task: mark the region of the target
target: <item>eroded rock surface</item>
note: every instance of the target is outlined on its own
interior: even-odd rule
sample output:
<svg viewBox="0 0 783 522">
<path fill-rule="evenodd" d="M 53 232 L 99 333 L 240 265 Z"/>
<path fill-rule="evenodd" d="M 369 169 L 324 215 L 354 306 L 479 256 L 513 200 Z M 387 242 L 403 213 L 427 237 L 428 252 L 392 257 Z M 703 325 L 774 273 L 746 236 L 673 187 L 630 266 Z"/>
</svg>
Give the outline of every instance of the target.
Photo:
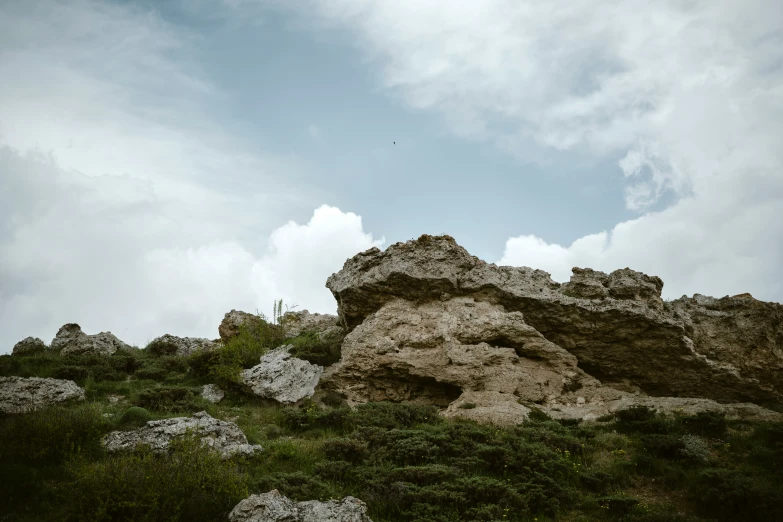
<svg viewBox="0 0 783 522">
<path fill-rule="evenodd" d="M 512 417 L 525 412 L 512 403 L 512 398 L 552 407 L 607 404 L 639 391 L 641 395 L 707 398 L 722 402 L 749 402 L 782 411 L 783 324 L 780 304 L 758 302 L 748 296 L 711 300 L 697 296 L 667 304 L 661 300 L 662 280 L 626 268 L 609 274 L 576 267 L 570 282 L 562 285 L 551 280 L 549 273 L 524 267 L 499 267 L 472 256 L 449 236 L 423 236 L 416 240 L 390 246 L 385 252 L 374 248 L 350 258 L 326 283 L 337 301 L 342 322 L 350 332 L 343 343 L 342 360 L 324 376 L 324 385 L 340 389 L 354 402 L 379 399 L 404 400 L 410 396 L 441 405 L 468 391 L 473 399 L 462 398 L 447 409 L 449 415 L 477 416 L 494 408 Z M 465 402 L 476 407 L 457 408 Z M 361 383 L 360 372 L 369 376 Z"/>
<path fill-rule="evenodd" d="M 84 390 L 70 380 L 32 377 L 28 378 L 16 377 L 0 377 L 0 411 L 7 413 L 24 413 L 46 406 L 73 400 L 81 400 L 85 399 Z"/>
<path fill-rule="evenodd" d="M 313 332 L 323 338 L 339 336 L 344 336 L 344 328 L 340 325 L 338 316 L 327 314 L 311 313 L 307 310 L 295 312 L 287 312 L 282 316 L 281 321 L 285 328 L 285 333 L 287 338 L 292 338 L 306 332 Z"/>
<path fill-rule="evenodd" d="M 244 434 L 235 423 L 218 420 L 203 411 L 195 414 L 191 417 L 181 417 L 152 421 L 148 421 L 144 427 L 131 431 L 115 431 L 110 433 L 103 438 L 102 443 L 106 450 L 110 452 L 130 450 L 142 445 L 148 445 L 154 452 L 166 452 L 172 439 L 183 436 L 189 429 L 200 438 L 204 444 L 218 452 L 224 458 L 229 458 L 235 456 L 249 456 L 262 450 L 261 446 L 249 444 Z"/>
<path fill-rule="evenodd" d="M 225 392 L 216 385 L 214 384 L 208 384 L 203 386 L 201 396 L 208 401 L 214 403 L 219 403 L 225 396 Z"/>
<path fill-rule="evenodd" d="M 167 355 L 188 356 L 199 351 L 211 351 L 217 348 L 220 344 L 205 338 L 181 337 L 165 334 L 153 340 L 147 347 L 147 349 L 158 355 Z"/>
<path fill-rule="evenodd" d="M 243 326 L 249 327 L 258 326 L 263 320 L 257 315 L 232 309 L 231 311 L 225 314 L 224 318 L 219 326 L 219 335 L 222 342 L 227 342 L 238 335 Z"/>
<path fill-rule="evenodd" d="M 85 334 L 81 329 L 79 325 L 74 323 L 70 323 L 61 327 L 57 333 L 51 344 L 51 349 L 59 353 L 63 356 L 72 355 L 99 355 L 108 356 L 113 355 L 118 349 L 129 349 L 130 347 L 115 336 L 110 332 L 103 332 L 92 335 Z"/>
<path fill-rule="evenodd" d="M 307 397 L 312 397 L 323 371 L 322 367 L 294 357 L 288 353 L 288 346 L 284 346 L 269 352 L 261 357 L 260 363 L 252 368 L 244 370 L 242 374 L 243 381 L 258 397 L 273 399 L 281 403 L 288 404 L 294 403 Z"/>
<path fill-rule="evenodd" d="M 46 344 L 39 338 L 28 337 L 15 344 L 12 351 L 12 355 L 20 356 L 23 355 L 30 355 L 38 353 L 42 353 L 46 351 Z"/>
<path fill-rule="evenodd" d="M 341 500 L 295 502 L 282 495 L 276 489 L 269 492 L 251 496 L 243 500 L 229 513 L 229 522 L 373 522 L 366 514 L 367 510 L 366 504 L 360 500 L 350 496 L 346 497 Z"/>
</svg>

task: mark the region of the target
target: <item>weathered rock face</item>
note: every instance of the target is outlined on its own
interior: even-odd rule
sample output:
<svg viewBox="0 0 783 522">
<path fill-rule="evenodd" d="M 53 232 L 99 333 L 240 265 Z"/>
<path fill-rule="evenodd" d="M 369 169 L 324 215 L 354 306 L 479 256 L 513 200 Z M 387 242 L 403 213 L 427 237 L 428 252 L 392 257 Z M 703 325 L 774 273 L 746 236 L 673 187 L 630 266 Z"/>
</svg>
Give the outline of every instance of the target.
<svg viewBox="0 0 783 522">
<path fill-rule="evenodd" d="M 140 445 L 148 445 L 154 452 L 163 452 L 167 451 L 169 444 L 174 438 L 183 436 L 189 429 L 201 439 L 202 443 L 217 451 L 224 458 L 229 458 L 235 456 L 249 456 L 263 449 L 258 445 L 250 445 L 243 433 L 236 424 L 215 419 L 208 414 L 202 411 L 190 417 L 182 417 L 150 421 L 141 429 L 130 431 L 119 431 L 111 432 L 103 438 L 102 443 L 107 451 L 112 452 L 130 450 Z"/>
<path fill-rule="evenodd" d="M 205 338 L 178 337 L 169 334 L 165 334 L 155 339 L 147 346 L 147 350 L 158 355 L 167 355 L 188 356 L 199 351 L 211 351 L 217 348 L 219 344 Z"/>
<path fill-rule="evenodd" d="M 276 489 L 267 493 L 251 496 L 243 500 L 229 513 L 229 522 L 373 522 L 366 514 L 367 510 L 366 504 L 360 500 L 350 496 L 346 497 L 341 500 L 295 502 L 282 495 Z"/>
<path fill-rule="evenodd" d="M 47 378 L 0 377 L 0 411 L 7 413 L 22 413 L 34 410 L 46 406 L 73 400 L 81 400 L 85 399 L 84 390 L 70 380 L 66 380 Z"/>
<path fill-rule="evenodd" d="M 257 315 L 232 309 L 231 311 L 225 314 L 224 318 L 219 326 L 219 334 L 221 341 L 226 342 L 238 335 L 242 326 L 246 326 L 251 327 L 259 324 L 263 320 Z"/>
<path fill-rule="evenodd" d="M 114 354 L 119 349 L 129 349 L 130 347 L 108 331 L 92 335 L 88 335 L 83 332 L 78 324 L 70 323 L 61 327 L 57 333 L 51 344 L 52 349 L 64 356 L 69 355 L 84 355 L 84 354 L 109 356 Z"/>
<path fill-rule="evenodd" d="M 28 337 L 15 344 L 12 351 L 12 355 L 22 356 L 23 355 L 30 355 L 38 353 L 43 353 L 46 349 L 45 343 L 39 338 Z"/>
<path fill-rule="evenodd" d="M 448 236 L 423 236 L 417 240 L 393 245 L 383 252 L 374 248 L 348 259 L 341 271 L 328 278 L 327 286 L 335 296 L 343 323 L 350 332 L 343 345 L 343 360 L 324 377 L 325 385 L 345 386 L 348 398 L 359 402 L 380 395 L 379 390 L 404 390 L 410 376 L 421 374 L 436 382 L 457 386 L 462 392 L 483 393 L 483 401 L 496 405 L 503 393 L 535 402 L 543 395 L 545 404 L 560 401 L 560 397 L 546 399 L 561 385 L 566 401 L 571 399 L 566 372 L 578 372 L 583 404 L 589 404 L 593 392 L 595 405 L 618 399 L 616 390 L 654 395 L 707 398 L 723 402 L 750 402 L 783 411 L 781 305 L 738 297 L 707 305 L 701 298 L 664 304 L 660 296 L 663 284 L 659 278 L 624 269 L 609 274 L 577 267 L 570 282 L 560 286 L 545 272 L 524 267 L 498 267 L 475 258 Z M 493 368 L 522 367 L 531 377 L 523 378 L 521 372 L 507 369 L 488 379 L 480 369 L 466 371 L 460 382 L 454 381 L 455 352 L 472 361 L 500 360 Z M 553 366 L 553 358 L 543 359 L 534 351 L 527 354 L 517 347 L 527 345 L 522 323 L 559 351 L 561 362 Z M 514 335 L 495 335 L 480 316 L 474 318 L 463 313 L 468 297 L 479 307 L 494 306 L 496 328 Z M 363 389 L 358 381 L 358 368 L 374 376 Z M 475 352 L 482 342 L 495 350 L 491 354 Z M 481 332 L 471 338 L 459 338 L 458 330 Z M 419 361 L 439 358 L 445 366 L 435 370 L 436 365 Z M 461 326 L 442 327 L 453 315 Z M 476 408 L 462 410 L 476 416 L 481 412 L 477 396 Z M 560 377 L 546 383 L 546 371 Z M 449 393 L 439 403 L 457 393 L 453 387 Z M 438 310 L 436 303 L 452 306 Z M 370 334 L 370 327 L 385 333 Z M 476 373 L 473 383 L 465 376 Z M 514 364 L 512 353 L 520 359 Z"/>
<path fill-rule="evenodd" d="M 216 385 L 214 384 L 208 384 L 203 386 L 201 396 L 206 400 L 213 403 L 219 403 L 225 396 L 225 392 Z"/>
<path fill-rule="evenodd" d="M 310 313 L 306 310 L 297 312 L 287 312 L 282 316 L 281 321 L 285 328 L 285 334 L 287 338 L 292 338 L 306 332 L 313 332 L 322 337 L 345 336 L 344 328 L 340 325 L 338 316 L 328 314 Z"/>
<path fill-rule="evenodd" d="M 311 397 L 323 371 L 322 367 L 294 357 L 289 354 L 287 345 L 269 352 L 261 357 L 260 363 L 252 368 L 244 370 L 242 374 L 243 381 L 258 397 L 273 399 L 281 403 L 288 404 L 294 403 L 307 397 Z"/>
</svg>

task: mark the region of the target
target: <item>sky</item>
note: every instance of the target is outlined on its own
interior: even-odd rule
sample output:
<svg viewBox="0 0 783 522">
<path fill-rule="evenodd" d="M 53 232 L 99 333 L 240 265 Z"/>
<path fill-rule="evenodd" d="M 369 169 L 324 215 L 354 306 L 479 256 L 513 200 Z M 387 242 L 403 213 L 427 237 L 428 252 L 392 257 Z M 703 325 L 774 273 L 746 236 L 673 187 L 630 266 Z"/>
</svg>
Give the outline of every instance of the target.
<svg viewBox="0 0 783 522">
<path fill-rule="evenodd" d="M 663 278 L 666 299 L 699 293 L 718 297 L 748 292 L 762 300 L 783 302 L 783 3 L 778 0 L 545 1 L 369 0 L 104 0 L 4 0 L 0 12 L 0 354 L 28 335 L 50 342 L 61 325 L 76 321 L 87 334 L 109 331 L 140 348 L 162 334 L 214 338 L 223 315 L 233 308 L 270 315 L 276 298 L 292 309 L 335 314 L 337 305 L 324 283 L 353 254 L 430 234 L 448 234 L 485 262 L 544 269 L 558 282 L 568 281 L 573 266 L 607 271 L 627 267 Z"/>
</svg>

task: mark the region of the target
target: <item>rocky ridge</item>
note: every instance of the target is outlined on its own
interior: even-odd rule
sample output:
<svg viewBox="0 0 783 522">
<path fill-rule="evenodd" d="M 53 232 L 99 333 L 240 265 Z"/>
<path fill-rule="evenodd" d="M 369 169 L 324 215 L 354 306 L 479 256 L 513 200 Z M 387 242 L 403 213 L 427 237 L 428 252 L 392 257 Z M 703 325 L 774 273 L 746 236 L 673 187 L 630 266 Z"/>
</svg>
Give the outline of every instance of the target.
<svg viewBox="0 0 783 522">
<path fill-rule="evenodd" d="M 360 500 L 350 496 L 346 497 L 341 500 L 294 502 L 275 490 L 268 493 L 253 495 L 243 500 L 229 513 L 229 522 L 373 522 L 366 514 L 367 510 L 366 504 Z"/>
<path fill-rule="evenodd" d="M 85 391 L 70 380 L 33 377 L 26 378 L 20 377 L 0 377 L 0 412 L 9 413 L 23 413 L 38 409 L 46 406 L 74 400 L 85 400 Z"/>
</svg>

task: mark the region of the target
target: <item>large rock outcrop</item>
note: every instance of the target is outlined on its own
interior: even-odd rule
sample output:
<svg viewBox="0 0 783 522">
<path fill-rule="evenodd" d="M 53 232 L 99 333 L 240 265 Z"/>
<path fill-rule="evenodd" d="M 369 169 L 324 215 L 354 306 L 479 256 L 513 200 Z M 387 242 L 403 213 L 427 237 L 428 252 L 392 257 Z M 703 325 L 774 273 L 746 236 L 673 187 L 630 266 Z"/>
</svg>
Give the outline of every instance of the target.
<svg viewBox="0 0 783 522">
<path fill-rule="evenodd" d="M 40 338 L 28 337 L 15 344 L 12 351 L 12 355 L 19 356 L 36 354 L 46 352 L 46 345 Z"/>
<path fill-rule="evenodd" d="M 51 344 L 51 349 L 59 353 L 63 356 L 72 355 L 99 355 L 108 356 L 112 355 L 119 349 L 129 349 L 130 347 L 115 336 L 110 332 L 103 332 L 92 335 L 85 334 L 79 325 L 74 323 L 70 323 L 61 327 L 57 333 Z"/>
<path fill-rule="evenodd" d="M 201 439 L 202 443 L 220 453 L 221 457 L 228 458 L 235 456 L 251 456 L 256 452 L 262 450 L 261 446 L 249 444 L 244 434 L 236 424 L 216 419 L 203 411 L 194 414 L 190 417 L 182 417 L 148 421 L 144 427 L 131 431 L 115 431 L 110 433 L 103 438 L 102 443 L 107 451 L 112 452 L 130 450 L 142 445 L 148 445 L 154 452 L 162 453 L 167 451 L 170 443 L 173 439 L 184 436 L 189 430 Z"/>
<path fill-rule="evenodd" d="M 499 267 L 472 256 L 449 236 L 424 236 L 417 240 L 393 245 L 384 251 L 374 248 L 350 258 L 326 283 L 337 301 L 340 317 L 349 333 L 344 342 L 342 360 L 324 375 L 324 386 L 342 390 L 354 403 L 386 396 L 394 401 L 414 397 L 440 404 L 452 401 L 447 411 L 478 415 L 484 403 L 517 416 L 522 410 L 509 401 L 513 398 L 558 409 L 589 405 L 605 405 L 634 393 L 651 396 L 704 398 L 722 402 L 750 402 L 783 412 L 783 354 L 781 305 L 740 297 L 712 300 L 698 296 L 666 304 L 661 298 L 662 280 L 626 268 L 609 274 L 575 267 L 570 283 L 554 283 L 548 273 L 524 267 Z M 360 382 L 360 371 L 367 375 L 366 382 Z M 465 409 L 456 406 L 469 401 Z"/>
<path fill-rule="evenodd" d="M 28 378 L 16 377 L 0 377 L 0 411 L 7 413 L 23 413 L 41 408 L 46 406 L 74 400 L 83 400 L 85 396 L 85 391 L 70 380 L 32 377 Z"/>
<path fill-rule="evenodd" d="M 322 367 L 294 357 L 288 353 L 288 346 L 284 346 L 269 352 L 261 357 L 259 364 L 242 372 L 242 378 L 245 385 L 258 397 L 272 399 L 284 404 L 291 404 L 308 397 L 312 397 L 323 371 Z"/>
<path fill-rule="evenodd" d="M 205 338 L 178 337 L 169 334 L 165 334 L 156 338 L 148 344 L 146 349 L 155 354 L 161 356 L 167 355 L 188 356 L 200 351 L 211 351 L 217 348 L 220 344 Z"/>
<path fill-rule="evenodd" d="M 367 510 L 366 504 L 360 500 L 350 496 L 346 497 L 341 500 L 295 502 L 282 495 L 276 489 L 267 493 L 251 496 L 243 500 L 229 513 L 229 522 L 373 522 L 366 514 Z"/>
</svg>

